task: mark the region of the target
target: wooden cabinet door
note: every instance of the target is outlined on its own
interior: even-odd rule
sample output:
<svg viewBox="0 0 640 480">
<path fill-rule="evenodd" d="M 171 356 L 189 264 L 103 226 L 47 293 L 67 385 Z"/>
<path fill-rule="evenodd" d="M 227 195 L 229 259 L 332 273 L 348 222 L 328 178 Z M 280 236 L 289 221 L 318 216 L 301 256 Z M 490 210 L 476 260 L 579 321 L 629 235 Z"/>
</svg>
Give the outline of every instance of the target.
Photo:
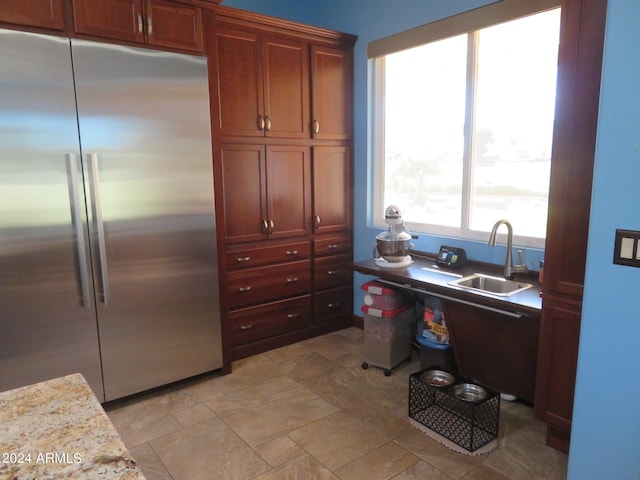
<svg viewBox="0 0 640 480">
<path fill-rule="evenodd" d="M 518 318 L 468 305 L 451 301 L 443 302 L 457 366 L 461 374 L 474 379 L 505 394 L 511 394 L 532 403 L 535 397 L 536 375 L 538 352 L 538 339 L 540 319 L 536 317 L 522 317 Z"/>
<path fill-rule="evenodd" d="M 317 139 L 333 139 L 346 140 L 352 138 L 353 84 L 353 64 L 352 51 L 348 49 L 332 48 L 313 46 L 312 51 L 312 121 L 313 137 Z"/>
<path fill-rule="evenodd" d="M 346 147 L 322 146 L 315 146 L 313 150 L 313 220 L 315 233 L 324 233 L 344 231 L 350 229 L 351 209 L 351 158 L 350 149 Z"/>
<path fill-rule="evenodd" d="M 79 33 L 159 46 L 183 49 L 199 52 L 203 52 L 203 33 L 201 9 L 194 6 L 179 4 L 166 0 L 73 0 L 75 32 Z"/>
<path fill-rule="evenodd" d="M 202 52 L 204 42 L 202 16 L 201 8 L 195 6 L 175 3 L 162 0 L 147 0 L 145 5 L 146 33 L 147 43 L 152 45 L 185 49 L 197 52 Z"/>
<path fill-rule="evenodd" d="M 250 32 L 219 28 L 216 33 L 217 49 L 219 110 L 218 127 L 223 135 L 251 137 L 264 136 L 263 131 L 260 127 L 260 118 L 264 116 L 263 107 L 263 99 L 260 39 L 258 35 Z"/>
<path fill-rule="evenodd" d="M 73 0 L 74 22 L 75 32 L 85 34 L 119 39 L 127 41 L 140 43 L 144 42 L 144 21 L 142 0 Z"/>
<path fill-rule="evenodd" d="M 267 146 L 266 162 L 267 198 L 268 205 L 267 212 L 270 238 L 280 238 L 305 235 L 310 233 L 311 204 L 311 164 L 308 147 L 300 146 Z"/>
<path fill-rule="evenodd" d="M 267 238 L 266 189 L 264 147 L 259 145 L 242 145 L 228 144 L 222 146 L 221 160 L 223 188 L 223 205 L 225 232 L 226 241 L 230 243 L 260 240 Z"/>
<path fill-rule="evenodd" d="M 536 416 L 551 425 L 547 439 L 548 444 L 563 451 L 568 451 L 573 405 L 581 316 L 579 308 L 560 306 L 549 302 L 543 309 L 540 332 L 539 358 L 535 404 Z"/>
<path fill-rule="evenodd" d="M 36 27 L 48 28 L 58 30 L 64 30 L 64 25 L 62 0 L 3 0 L 0 9 L 0 22 Z"/>
<path fill-rule="evenodd" d="M 264 88 L 265 135 L 269 137 L 300 138 L 309 138 L 309 113 L 309 64 L 308 45 L 302 42 L 270 37 L 264 37 L 262 43 L 262 57 Z"/>
</svg>

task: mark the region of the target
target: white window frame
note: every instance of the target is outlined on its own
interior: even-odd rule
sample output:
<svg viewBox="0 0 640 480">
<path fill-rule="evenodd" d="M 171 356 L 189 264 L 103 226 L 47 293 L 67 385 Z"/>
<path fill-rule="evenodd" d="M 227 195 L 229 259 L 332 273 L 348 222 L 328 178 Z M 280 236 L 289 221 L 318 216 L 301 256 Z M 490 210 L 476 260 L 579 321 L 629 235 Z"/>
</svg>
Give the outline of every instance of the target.
<svg viewBox="0 0 640 480">
<path fill-rule="evenodd" d="M 370 217 L 372 226 L 383 229 L 387 227 L 383 217 L 385 208 L 383 194 L 385 182 L 384 174 L 385 152 L 384 140 L 385 136 L 384 124 L 385 112 L 384 94 L 385 90 L 385 55 L 460 34 L 470 33 L 497 24 L 560 7 L 560 0 L 503 0 L 484 7 L 407 31 L 370 43 L 368 47 L 372 77 L 371 116 L 371 150 L 373 157 L 372 213 Z M 486 241 L 488 232 L 468 229 L 471 199 L 471 157 L 468 153 L 472 139 L 471 133 L 473 129 L 471 122 L 466 122 L 463 164 L 461 228 L 433 224 L 405 222 L 407 226 L 412 232 L 475 241 Z M 469 53 L 468 63 L 474 62 L 473 66 L 467 68 L 467 112 L 473 108 L 473 92 L 468 91 L 474 86 L 477 67 L 473 53 L 476 34 L 468 35 Z M 545 238 L 521 236 L 514 232 L 514 243 L 523 247 L 544 249 Z M 467 114 L 467 118 L 473 117 Z"/>
</svg>

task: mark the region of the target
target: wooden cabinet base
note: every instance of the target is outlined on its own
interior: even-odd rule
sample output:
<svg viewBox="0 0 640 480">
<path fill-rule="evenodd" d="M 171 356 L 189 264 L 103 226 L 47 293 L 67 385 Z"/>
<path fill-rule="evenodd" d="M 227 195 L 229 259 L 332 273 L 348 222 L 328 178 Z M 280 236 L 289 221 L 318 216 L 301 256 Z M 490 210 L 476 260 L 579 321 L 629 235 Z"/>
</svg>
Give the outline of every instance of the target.
<svg viewBox="0 0 640 480">
<path fill-rule="evenodd" d="M 570 433 L 559 429 L 554 428 L 552 425 L 548 425 L 547 431 L 546 442 L 547 445 L 564 453 L 569 453 L 570 437 Z"/>
</svg>

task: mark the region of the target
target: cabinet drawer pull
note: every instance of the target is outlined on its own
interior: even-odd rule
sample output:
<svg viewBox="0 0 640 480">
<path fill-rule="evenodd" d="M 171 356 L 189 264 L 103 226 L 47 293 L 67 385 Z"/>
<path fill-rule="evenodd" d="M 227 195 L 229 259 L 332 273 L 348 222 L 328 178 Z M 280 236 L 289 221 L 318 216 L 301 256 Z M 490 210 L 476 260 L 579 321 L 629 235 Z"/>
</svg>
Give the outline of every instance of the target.
<svg viewBox="0 0 640 480">
<path fill-rule="evenodd" d="M 295 283 L 299 281 L 299 278 L 297 277 L 289 277 L 291 278 L 286 278 L 286 283 L 290 284 Z"/>
<path fill-rule="evenodd" d="M 328 303 L 327 306 L 329 308 L 335 308 L 340 307 L 340 302 L 336 302 L 334 303 Z"/>
<path fill-rule="evenodd" d="M 240 292 L 246 292 L 250 291 L 252 287 L 250 286 L 247 286 L 243 287 L 239 287 L 238 290 Z"/>
<path fill-rule="evenodd" d="M 274 232 L 275 225 L 272 219 L 270 219 L 268 223 L 268 233 L 271 234 Z"/>
<path fill-rule="evenodd" d="M 298 250 L 288 250 L 284 253 L 286 253 L 286 255 L 298 255 Z"/>
<path fill-rule="evenodd" d="M 321 220 L 319 215 L 316 215 L 314 219 L 315 227 L 317 229 L 319 228 L 321 224 Z"/>
<path fill-rule="evenodd" d="M 143 33 L 143 19 L 141 14 L 139 12 L 137 15 L 138 33 L 141 34 Z"/>
<path fill-rule="evenodd" d="M 327 271 L 327 275 L 335 275 L 340 273 L 340 270 L 338 269 L 334 270 L 331 270 Z"/>
<path fill-rule="evenodd" d="M 151 16 L 148 15 L 147 18 L 147 32 L 149 36 L 153 35 L 153 22 Z"/>
<path fill-rule="evenodd" d="M 259 115 L 258 118 L 258 126 L 259 130 L 264 131 L 265 127 L 265 119 L 263 115 Z"/>
<path fill-rule="evenodd" d="M 331 244 L 327 246 L 328 250 L 329 248 L 330 250 L 339 248 L 341 246 L 338 244 Z"/>
<path fill-rule="evenodd" d="M 236 262 L 242 263 L 243 262 L 247 262 L 252 258 L 249 256 L 245 256 L 247 257 L 238 257 L 236 258 Z"/>
<path fill-rule="evenodd" d="M 297 313 L 289 313 L 288 315 L 287 313 L 287 318 L 296 318 L 301 314 Z"/>
<path fill-rule="evenodd" d="M 242 325 L 240 326 L 240 330 L 248 330 L 252 328 L 253 328 L 253 324 L 245 324 L 247 325 Z"/>
<path fill-rule="evenodd" d="M 269 224 L 267 220 L 263 218 L 262 223 L 262 233 L 266 235 L 267 234 L 269 233 Z"/>
<path fill-rule="evenodd" d="M 271 129 L 271 121 L 269 116 L 266 116 L 265 119 L 265 126 L 264 130 L 266 131 L 270 131 Z"/>
<path fill-rule="evenodd" d="M 314 120 L 313 123 L 313 130 L 314 134 L 318 134 L 320 130 L 320 124 L 318 120 Z"/>
</svg>

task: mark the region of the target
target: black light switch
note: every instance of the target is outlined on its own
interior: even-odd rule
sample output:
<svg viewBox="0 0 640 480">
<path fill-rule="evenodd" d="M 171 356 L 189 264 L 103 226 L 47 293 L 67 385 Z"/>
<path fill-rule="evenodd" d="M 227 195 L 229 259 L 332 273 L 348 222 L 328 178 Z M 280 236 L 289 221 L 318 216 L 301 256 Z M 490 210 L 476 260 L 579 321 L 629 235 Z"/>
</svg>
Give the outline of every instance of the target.
<svg viewBox="0 0 640 480">
<path fill-rule="evenodd" d="M 627 266 L 640 267 L 640 231 L 627 230 L 617 229 L 616 232 L 613 263 Z"/>
</svg>

